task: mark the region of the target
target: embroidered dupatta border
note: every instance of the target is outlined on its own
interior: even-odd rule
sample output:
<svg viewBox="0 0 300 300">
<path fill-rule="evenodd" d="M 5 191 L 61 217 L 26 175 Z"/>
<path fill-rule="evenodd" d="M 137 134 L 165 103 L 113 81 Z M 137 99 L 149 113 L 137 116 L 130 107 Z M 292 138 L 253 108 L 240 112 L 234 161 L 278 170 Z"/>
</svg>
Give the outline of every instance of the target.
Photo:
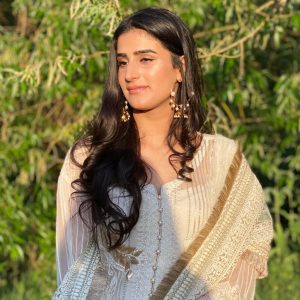
<svg viewBox="0 0 300 300">
<path fill-rule="evenodd" d="M 151 298 L 149 299 L 154 300 L 160 300 L 164 298 L 168 293 L 172 286 L 175 282 L 180 274 L 186 267 L 189 262 L 203 243 L 206 238 L 210 233 L 219 219 L 231 190 L 236 177 L 241 165 L 242 159 L 242 153 L 239 145 L 237 142 L 237 149 L 234 156 L 231 164 L 225 179 L 225 182 L 217 201 L 207 222 L 205 226 L 199 233 L 195 240 L 191 244 L 185 252 L 183 252 L 179 258 L 164 277 Z"/>
</svg>

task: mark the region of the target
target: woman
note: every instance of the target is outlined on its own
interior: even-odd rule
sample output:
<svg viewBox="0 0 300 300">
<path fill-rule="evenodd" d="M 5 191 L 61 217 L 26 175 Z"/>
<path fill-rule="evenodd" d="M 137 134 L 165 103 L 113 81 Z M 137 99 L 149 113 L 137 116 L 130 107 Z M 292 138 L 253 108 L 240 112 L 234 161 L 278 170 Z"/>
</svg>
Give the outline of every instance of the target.
<svg viewBox="0 0 300 300">
<path fill-rule="evenodd" d="M 110 52 L 109 73 L 102 99 L 102 106 L 84 136 L 75 144 L 67 155 L 59 178 L 57 197 L 57 247 L 58 289 L 53 298 L 58 299 L 253 299 L 256 279 L 267 276 L 267 260 L 272 232 L 272 222 L 264 200 L 262 188 L 247 163 L 237 143 L 221 135 L 201 133 L 205 117 L 201 102 L 202 93 L 200 71 L 197 61 L 195 44 L 190 33 L 182 21 L 175 14 L 163 9 L 145 8 L 126 18 L 116 30 Z"/>
</svg>

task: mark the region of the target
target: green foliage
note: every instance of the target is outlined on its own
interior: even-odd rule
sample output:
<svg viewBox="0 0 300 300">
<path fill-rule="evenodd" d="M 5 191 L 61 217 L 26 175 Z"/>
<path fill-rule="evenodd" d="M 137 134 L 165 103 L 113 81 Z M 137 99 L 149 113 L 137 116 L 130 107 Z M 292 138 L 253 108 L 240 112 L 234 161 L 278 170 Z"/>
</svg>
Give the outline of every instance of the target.
<svg viewBox="0 0 300 300">
<path fill-rule="evenodd" d="M 54 251 L 55 211 L 55 197 L 56 181 L 65 153 L 82 127 L 97 110 L 107 72 L 107 52 L 109 48 L 112 32 L 122 17 L 139 8 L 147 6 L 163 6 L 174 11 L 184 19 L 194 34 L 203 63 L 209 119 L 213 121 L 215 130 L 240 141 L 248 160 L 264 186 L 268 203 L 274 218 L 275 237 L 269 267 L 269 277 L 259 283 L 257 299 L 300 299 L 300 261 L 300 220 L 299 216 L 300 196 L 300 114 L 299 101 L 300 67 L 299 44 L 300 18 L 298 1 L 269 1 L 261 6 L 260 1 L 249 2 L 245 0 L 235 1 L 220 0 L 206 1 L 178 0 L 173 2 L 165 0 L 159 1 L 149 0 L 139 1 L 77 0 L 71 1 L 51 0 L 16 0 L 1 2 L 0 7 L 0 122 L 1 126 L 0 157 L 0 208 L 2 216 L 0 220 L 0 296 L 4 299 L 48 299 L 55 287 Z"/>
<path fill-rule="evenodd" d="M 48 300 L 53 293 L 56 284 L 55 280 L 56 276 L 55 271 L 55 267 L 52 259 L 48 260 L 43 260 L 43 262 L 34 266 L 30 271 L 24 272 L 18 276 L 18 280 L 14 280 L 13 285 L 11 284 L 2 290 L 0 295 L 0 299 L 11 300 L 30 300 L 35 299 L 44 300 Z M 51 256 L 55 255 L 51 252 Z M 13 286 L 13 289 L 10 287 Z"/>
</svg>

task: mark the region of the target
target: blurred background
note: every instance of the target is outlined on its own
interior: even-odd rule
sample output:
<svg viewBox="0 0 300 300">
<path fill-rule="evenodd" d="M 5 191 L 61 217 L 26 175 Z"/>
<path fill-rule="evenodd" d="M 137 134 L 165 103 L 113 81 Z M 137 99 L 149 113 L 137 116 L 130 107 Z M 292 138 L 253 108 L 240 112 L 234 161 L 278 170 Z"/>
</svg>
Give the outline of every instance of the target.
<svg viewBox="0 0 300 300">
<path fill-rule="evenodd" d="M 148 6 L 167 7 L 182 17 L 194 34 L 205 74 L 206 102 L 209 112 L 208 117 L 216 131 L 241 142 L 245 155 L 264 188 L 268 204 L 274 220 L 275 236 L 269 262 L 269 276 L 258 283 L 256 299 L 300 299 L 300 110 L 300 1 L 196 0 L 159 1 L 51 0 L 21 0 L 9 1 L 1 0 L 0 7 L 0 234 L 0 299 L 49 299 L 56 287 L 55 254 L 55 194 L 57 177 L 66 152 L 79 134 L 81 129 L 97 110 L 107 72 L 107 55 L 113 31 L 122 18 L 137 9 Z"/>
</svg>

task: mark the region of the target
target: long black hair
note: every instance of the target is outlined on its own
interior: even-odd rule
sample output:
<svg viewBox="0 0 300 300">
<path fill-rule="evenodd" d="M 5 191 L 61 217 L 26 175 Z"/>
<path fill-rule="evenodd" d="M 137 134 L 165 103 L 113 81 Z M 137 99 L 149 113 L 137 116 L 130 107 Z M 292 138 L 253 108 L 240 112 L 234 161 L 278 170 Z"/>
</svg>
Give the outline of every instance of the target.
<svg viewBox="0 0 300 300">
<path fill-rule="evenodd" d="M 197 56 L 195 43 L 189 30 L 180 18 L 173 13 L 165 9 L 155 8 L 146 8 L 138 11 L 124 19 L 115 31 L 110 51 L 108 76 L 105 86 L 100 108 L 91 122 L 87 127 L 85 133 L 73 146 L 71 152 L 71 158 L 81 169 L 80 177 L 72 183 L 76 191 L 75 195 L 81 199 L 79 213 L 84 222 L 89 225 L 96 243 L 104 236 L 107 248 L 111 250 L 121 245 L 128 237 L 132 229 L 138 221 L 142 197 L 141 191 L 149 179 L 146 170 L 147 166 L 140 156 L 140 147 L 138 130 L 133 117 L 127 122 L 120 122 L 125 99 L 118 82 L 118 69 L 116 55 L 116 47 L 119 36 L 133 29 L 142 29 L 160 41 L 164 47 L 171 52 L 173 66 L 180 69 L 182 76 L 182 81 L 179 85 L 176 95 L 176 103 L 186 105 L 189 101 L 188 119 L 184 118 L 174 119 L 169 129 L 167 140 L 172 153 L 168 159 L 174 168 L 174 161 L 179 162 L 181 167 L 177 174 L 178 178 L 189 181 L 188 173 L 194 172 L 192 168 L 187 166 L 187 162 L 191 160 L 200 143 L 197 134 L 201 129 L 205 121 L 206 115 L 202 102 L 202 77 L 200 65 Z M 110 192 L 115 186 L 125 190 L 130 204 L 129 213 L 125 213 L 110 197 Z M 83 146 L 89 149 L 88 156 L 81 165 L 76 160 L 76 149 Z M 176 151 L 172 145 L 174 138 L 184 150 L 183 153 Z M 88 210 L 91 220 L 86 220 L 84 214 Z M 181 62 L 179 56 L 184 56 L 185 68 Z"/>
</svg>

